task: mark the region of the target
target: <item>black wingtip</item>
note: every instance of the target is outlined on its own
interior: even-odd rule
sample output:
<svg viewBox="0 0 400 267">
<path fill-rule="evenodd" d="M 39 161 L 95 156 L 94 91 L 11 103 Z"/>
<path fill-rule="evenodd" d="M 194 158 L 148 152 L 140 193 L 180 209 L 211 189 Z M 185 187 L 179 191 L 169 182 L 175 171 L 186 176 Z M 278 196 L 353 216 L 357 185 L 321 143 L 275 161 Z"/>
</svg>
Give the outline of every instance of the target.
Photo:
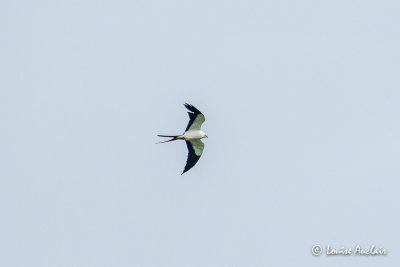
<svg viewBox="0 0 400 267">
<path fill-rule="evenodd" d="M 186 103 L 183 105 L 190 111 L 196 114 L 202 114 L 197 108 L 190 104 Z"/>
</svg>

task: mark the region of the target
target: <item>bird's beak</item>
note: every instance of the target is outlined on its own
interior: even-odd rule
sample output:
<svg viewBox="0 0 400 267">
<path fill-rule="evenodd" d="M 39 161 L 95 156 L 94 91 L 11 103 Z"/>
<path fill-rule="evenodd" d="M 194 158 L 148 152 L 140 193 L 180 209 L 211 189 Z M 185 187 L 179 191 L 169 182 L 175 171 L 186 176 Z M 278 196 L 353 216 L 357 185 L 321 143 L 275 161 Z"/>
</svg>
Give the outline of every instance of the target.
<svg viewBox="0 0 400 267">
<path fill-rule="evenodd" d="M 205 135 L 206 138 L 209 138 L 207 137 L 209 136 Z"/>
</svg>

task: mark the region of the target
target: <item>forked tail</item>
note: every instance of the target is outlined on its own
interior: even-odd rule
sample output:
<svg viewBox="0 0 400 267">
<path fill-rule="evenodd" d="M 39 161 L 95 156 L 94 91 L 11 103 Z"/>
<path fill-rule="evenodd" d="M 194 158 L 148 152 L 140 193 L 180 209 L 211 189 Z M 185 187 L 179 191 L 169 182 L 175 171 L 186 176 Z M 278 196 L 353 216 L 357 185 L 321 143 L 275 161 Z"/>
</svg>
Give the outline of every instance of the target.
<svg viewBox="0 0 400 267">
<path fill-rule="evenodd" d="M 158 135 L 156 136 L 162 137 L 166 137 L 173 138 L 169 140 L 156 143 L 157 144 L 168 142 L 174 141 L 179 139 L 178 137 L 180 136 L 176 136 L 162 135 Z"/>
</svg>

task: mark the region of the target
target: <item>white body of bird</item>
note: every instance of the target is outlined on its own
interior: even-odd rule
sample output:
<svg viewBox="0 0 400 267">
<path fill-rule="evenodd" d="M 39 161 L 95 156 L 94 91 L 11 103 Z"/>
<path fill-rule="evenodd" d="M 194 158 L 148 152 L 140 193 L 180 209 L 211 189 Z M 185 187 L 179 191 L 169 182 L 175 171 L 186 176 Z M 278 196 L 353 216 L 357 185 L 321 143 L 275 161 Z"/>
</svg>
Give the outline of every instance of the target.
<svg viewBox="0 0 400 267">
<path fill-rule="evenodd" d="M 201 139 L 207 137 L 207 136 L 203 131 L 199 130 L 191 130 L 184 133 L 184 134 L 179 137 L 181 137 L 186 140 Z"/>
</svg>

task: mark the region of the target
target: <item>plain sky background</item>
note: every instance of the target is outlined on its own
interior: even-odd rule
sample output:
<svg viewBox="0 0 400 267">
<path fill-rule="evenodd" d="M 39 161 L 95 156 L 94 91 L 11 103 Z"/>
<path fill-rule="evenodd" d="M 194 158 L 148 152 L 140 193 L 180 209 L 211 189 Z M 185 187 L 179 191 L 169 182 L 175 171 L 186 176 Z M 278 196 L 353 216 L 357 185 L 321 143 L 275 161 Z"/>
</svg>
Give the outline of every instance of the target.
<svg viewBox="0 0 400 267">
<path fill-rule="evenodd" d="M 151 266 L 400 266 L 399 224 L 400 182 L 400 1 L 212 1 L 3 1 L 0 10 L 0 267 Z M 157 134 L 181 134 L 189 121 L 183 102 L 194 104 L 208 118 L 202 129 L 209 135 L 202 158 L 194 168 L 181 177 L 188 150 L 183 142 L 155 145 Z M 389 250 L 386 256 L 312 256 L 311 247 L 316 244 L 352 248 L 359 243 L 364 248 L 374 245 Z"/>
</svg>

